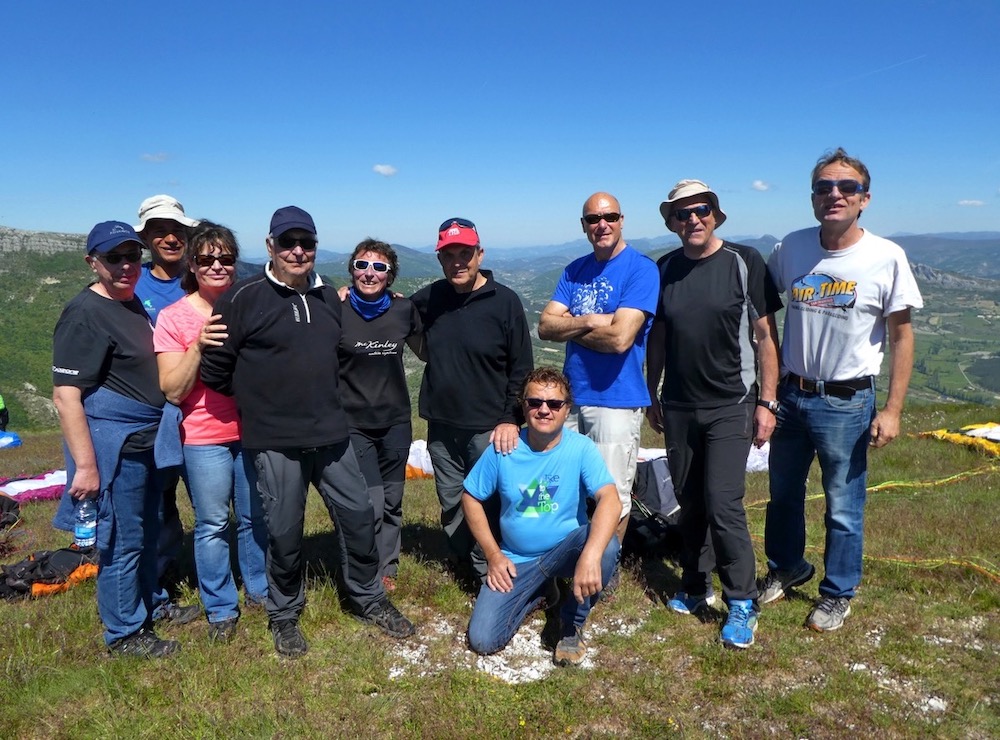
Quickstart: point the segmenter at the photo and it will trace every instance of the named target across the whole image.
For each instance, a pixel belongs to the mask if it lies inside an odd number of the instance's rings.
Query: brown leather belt
[[[829,395],[847,399],[852,398],[858,390],[874,389],[874,376],[866,376],[850,380],[832,381],[815,381],[803,378],[793,373],[789,372],[782,381],[805,392]]]

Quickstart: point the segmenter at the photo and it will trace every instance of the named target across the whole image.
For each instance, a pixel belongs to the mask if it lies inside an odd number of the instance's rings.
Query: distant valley
[[[924,296],[925,308],[913,316],[918,348],[910,397],[913,402],[966,401],[995,407],[1000,401],[1000,232],[969,234],[930,234],[893,237],[906,251]],[[0,329],[4,350],[0,355],[0,389],[12,410],[13,428],[51,426],[51,333],[63,305],[89,281],[90,273],[83,261],[85,235],[22,231],[0,226]],[[537,340],[537,319],[566,263],[590,250],[584,239],[565,244],[516,249],[491,249],[487,244],[484,265],[521,296],[534,331],[536,363],[561,365],[564,345]],[[393,287],[406,295],[442,275],[434,254],[396,244],[402,273]],[[337,285],[347,283],[347,254],[320,250],[317,270]],[[634,239],[629,242],[655,259],[680,244],[668,234],[654,239]],[[731,239],[758,248],[766,257],[779,239],[768,235]],[[407,357],[411,388],[415,394],[421,373],[420,361]],[[262,266],[256,261],[239,263],[240,276],[258,272]]]

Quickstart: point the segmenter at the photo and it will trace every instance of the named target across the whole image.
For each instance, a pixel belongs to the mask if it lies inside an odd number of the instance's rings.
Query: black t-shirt
[[[782,308],[780,298],[760,253],[751,247],[724,242],[722,247],[707,258],[692,261],[679,248],[658,260],[661,293],[655,320],[663,321],[666,329],[664,379],[661,399],[664,404],[681,408],[712,408],[738,403],[753,403],[756,399],[756,344],[753,322]]]
[[[100,386],[137,401],[156,407],[164,407],[165,398],[160,388],[158,370],[153,347],[153,328],[139,300],[119,301],[106,298],[86,288],[66,305],[56,325],[53,338],[53,385],[58,386],[74,386],[84,391]],[[132,436],[126,450],[148,449],[155,434],[154,425],[151,438],[144,431]]]
[[[342,334],[339,345],[341,403],[348,416],[351,427],[357,429],[379,429],[411,421],[411,410],[403,360],[405,338],[421,332],[420,318],[411,300],[403,298],[392,299],[389,309],[377,318],[367,322],[352,308],[349,302],[343,303],[342,320]]]

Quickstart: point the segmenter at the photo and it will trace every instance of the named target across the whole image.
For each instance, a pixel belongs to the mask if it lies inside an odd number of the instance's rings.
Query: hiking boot
[[[770,569],[765,578],[760,581],[758,585],[759,597],[759,604],[767,604],[784,598],[787,590],[806,583],[813,577],[815,570],[813,565],[804,561],[801,567],[795,570],[788,570]]]
[[[721,630],[720,639],[724,646],[734,648],[744,649],[753,644],[758,621],[757,613],[751,600],[732,600],[729,604],[729,614],[726,623]]]
[[[557,644],[554,653],[554,661],[556,665],[563,667],[579,665],[584,660],[586,653],[586,642],[581,628],[573,628],[573,634],[571,635],[562,637]]]
[[[611,603],[615,600],[616,593],[621,584],[620,566],[617,564],[607,584],[604,584],[602,589],[598,595],[598,602]]]
[[[296,620],[283,620],[285,621],[273,622],[270,626],[274,641],[275,650],[279,655],[290,658],[297,658],[305,655],[308,650],[308,646]]]
[[[127,656],[149,658],[162,658],[173,654],[179,651],[181,647],[177,641],[165,640],[160,639],[151,628],[142,628],[137,632],[113,642],[108,646],[109,652],[117,656]]]
[[[679,591],[676,595],[667,602],[667,606],[673,611],[679,614],[688,615],[693,615],[714,604],[716,600],[714,592],[710,591],[702,595],[689,595],[683,591]]]
[[[807,619],[806,626],[815,631],[822,632],[836,630],[843,626],[845,619],[851,613],[850,599],[843,597],[822,596],[820,600]]]
[[[358,619],[363,622],[375,625],[391,637],[400,638],[405,638],[415,634],[415,627],[392,603],[386,595],[376,602],[375,606],[367,615],[353,615]]]
[[[236,631],[238,619],[237,617],[232,617],[221,621],[209,624],[208,635],[211,642],[228,643],[234,636]]]
[[[154,616],[154,621],[159,622],[168,622],[172,625],[185,625],[197,619],[201,613],[201,609],[200,605],[181,606],[174,602],[169,602],[159,609]]]

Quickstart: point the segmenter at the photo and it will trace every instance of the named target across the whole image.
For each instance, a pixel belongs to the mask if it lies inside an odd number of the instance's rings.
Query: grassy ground
[[[0,604],[0,668],[4,688],[0,711],[0,735],[14,737],[400,736],[405,737],[537,736],[749,736],[810,737],[881,736],[1000,737],[1000,473],[998,462],[966,448],[908,436],[872,455],[869,485],[893,483],[869,494],[864,581],[844,630],[821,635],[802,628],[819,580],[812,581],[791,599],[764,608],[757,644],[744,652],[726,651],[716,642],[721,611],[703,620],[669,614],[662,603],[676,589],[679,575],[674,562],[653,558],[629,563],[615,599],[594,609],[590,631],[592,650],[583,669],[555,669],[539,643],[540,619],[529,623],[500,657],[478,660],[463,645],[472,599],[446,576],[433,485],[426,481],[407,484],[403,559],[395,602],[419,625],[416,638],[397,643],[341,612],[330,575],[335,559],[329,521],[317,495],[310,496],[308,527],[309,582],[303,626],[311,652],[298,662],[276,658],[262,611],[245,611],[236,639],[228,645],[209,645],[204,622],[162,631],[184,644],[178,657],[156,662],[106,657],[92,582],[46,600]],[[48,527],[55,504],[26,504],[21,525],[1,541],[8,549],[1,562],[13,562],[32,549],[66,545],[66,536]],[[5,476],[61,467],[58,434],[33,434],[16,450],[0,450],[0,469]],[[907,413],[903,427],[910,433],[986,420],[978,407],[926,407]],[[747,506],[761,571],[766,473],[748,476]],[[821,496],[808,502],[810,559],[821,563],[823,502]],[[809,493],[821,494],[814,470]]]

